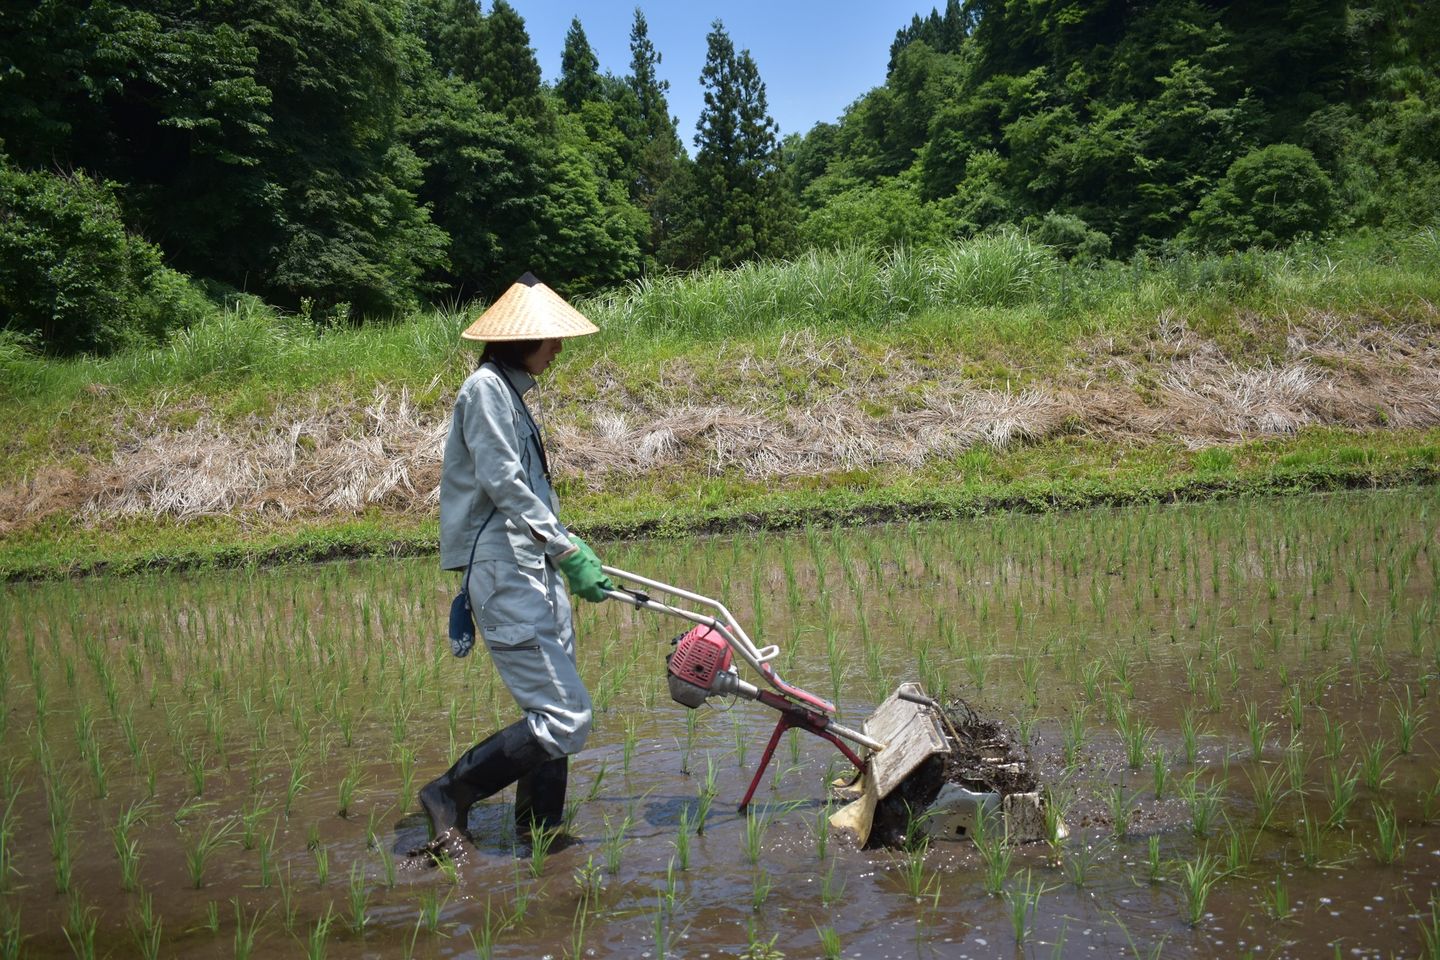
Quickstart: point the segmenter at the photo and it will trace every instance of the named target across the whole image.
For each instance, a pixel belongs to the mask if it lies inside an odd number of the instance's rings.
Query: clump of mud
[[[913,826],[929,809],[946,783],[953,783],[979,793],[992,792],[1002,796],[1035,792],[1039,783],[1031,769],[1030,758],[1002,723],[980,716],[964,699],[954,698],[945,705],[943,726],[950,752],[934,754],[923,762],[878,804],[866,848],[906,846]]]

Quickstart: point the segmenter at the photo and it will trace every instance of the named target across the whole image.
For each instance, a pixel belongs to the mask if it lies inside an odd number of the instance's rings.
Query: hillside
[[[598,537],[1207,496],[1255,491],[1434,481],[1440,465],[1440,241],[1430,232],[1279,251],[1106,267],[1082,267],[1014,232],[924,251],[877,255],[854,249],[636,284],[623,293],[580,303],[604,332],[571,344],[542,387],[539,400],[569,524]],[[457,338],[468,311],[425,313],[391,325],[322,332],[251,303],[202,323],[164,348],[132,351],[101,360],[43,361],[13,350],[4,359],[3,421],[14,425],[0,454],[0,569],[13,578],[93,569],[432,550],[439,460],[452,394],[475,360]]]

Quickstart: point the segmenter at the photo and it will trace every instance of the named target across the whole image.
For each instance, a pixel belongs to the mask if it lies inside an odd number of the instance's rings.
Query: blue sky
[[[784,134],[806,132],[819,121],[834,121],[853,100],[883,82],[893,35],[918,12],[928,14],[934,3],[855,2],[851,0],[731,0],[721,3],[672,2],[639,2],[648,22],[651,39],[663,57],[658,73],[671,84],[668,99],[682,140],[692,152],[695,127],[703,101],[699,80],[711,21],[721,19],[737,49],[749,49],[765,82],[770,111]],[[552,83],[559,75],[564,37],[572,17],[578,16],[603,70],[621,77],[629,72],[629,36],[636,0],[509,0],[523,17],[546,80]]]

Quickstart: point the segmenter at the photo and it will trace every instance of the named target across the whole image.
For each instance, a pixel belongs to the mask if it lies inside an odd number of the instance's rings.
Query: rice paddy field
[[[462,750],[517,714],[485,657],[451,658],[443,627],[456,579],[427,558],[0,587],[0,956],[607,957],[1440,957],[1439,557],[1440,489],[1425,487],[1384,491],[713,538],[597,545],[606,562],[722,597],[759,642],[780,644],[782,675],[837,702],[854,725],[904,679],[1005,721],[1032,758],[1051,801],[1051,841],[1012,846],[994,829],[969,842],[856,851],[829,834],[827,783],[849,769],[830,744],[789,732],[748,815],[735,812],[775,716],[750,702],[689,711],[667,699],[663,657],[685,625],[610,603],[578,608],[580,663],[598,710],[589,746],[571,764],[569,845],[515,844],[508,794],[478,805],[470,818],[475,847],[463,861],[422,869],[402,855],[426,836],[413,794]]]

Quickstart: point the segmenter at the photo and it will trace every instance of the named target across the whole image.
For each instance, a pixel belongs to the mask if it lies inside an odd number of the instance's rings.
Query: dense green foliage
[[[1425,225],[1440,217],[1440,6],[1395,0],[1142,0],[954,0],[898,31],[885,84],[861,96],[840,119],[780,142],[755,60],[715,21],[700,77],[706,100],[688,157],[656,70],[662,59],[637,8],[627,75],[604,72],[578,19],[571,22],[555,87],[544,84],[522,17],[500,0],[233,0],[36,0],[0,6],[1,239],[7,252],[0,326],[50,353],[110,350],[136,340],[160,341],[204,311],[196,290],[229,304],[242,292],[329,324],[492,295],[528,268],[568,295],[586,295],[642,276],[794,255],[811,246],[929,247],[1014,225],[1078,263],[1172,254],[1188,246],[1224,252],[1359,228]]]
[[[1023,4],[993,0],[949,0],[944,9],[915,19],[895,37],[886,84],[857,100],[837,124],[823,124],[789,143],[794,190],[806,208],[805,239],[831,243],[841,217],[854,216],[872,239],[926,242],[937,232],[953,236],[1004,224],[1024,224],[1086,259],[1189,244],[1238,249],[1358,226],[1427,223],[1440,214],[1440,13],[1435,4],[1304,0],[1228,3],[1193,0],[1034,0]],[[887,230],[876,235],[871,210],[892,210]]]

